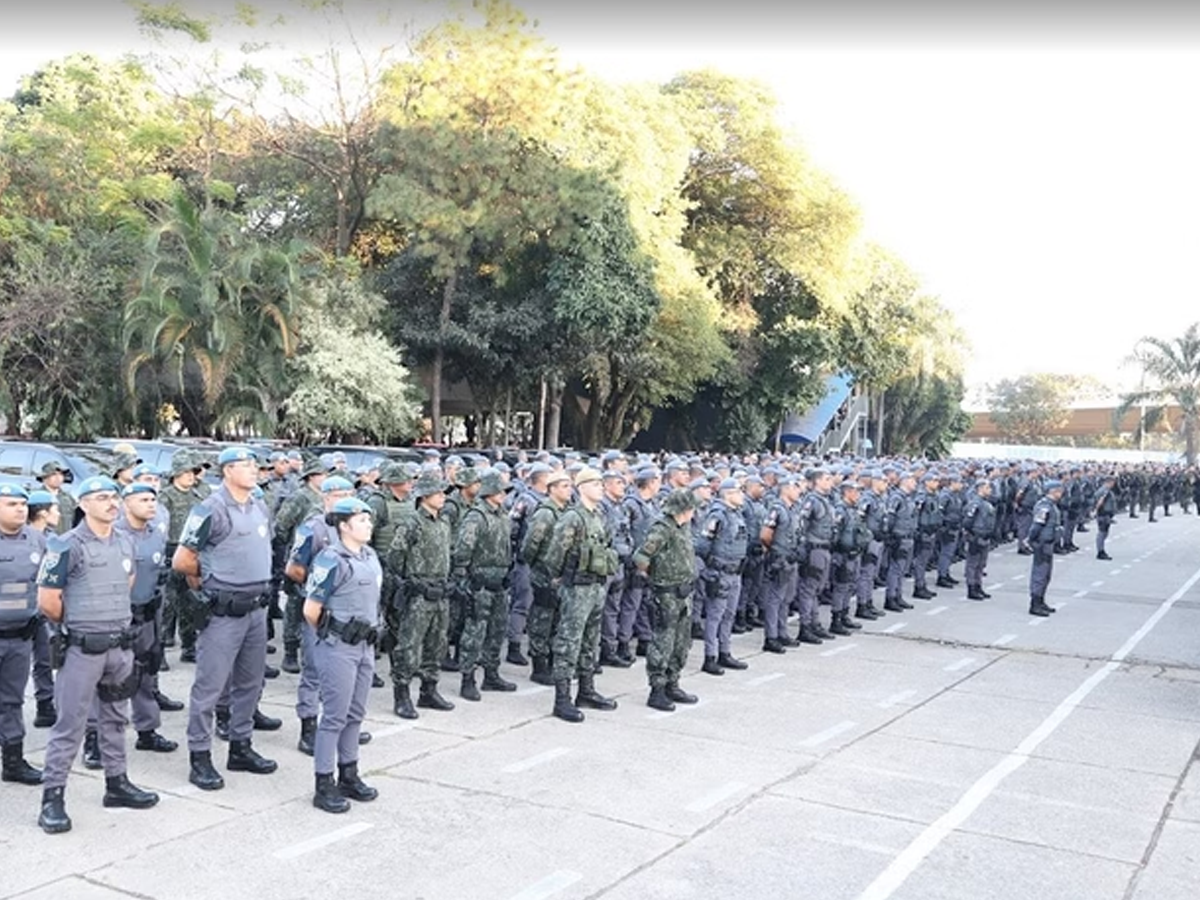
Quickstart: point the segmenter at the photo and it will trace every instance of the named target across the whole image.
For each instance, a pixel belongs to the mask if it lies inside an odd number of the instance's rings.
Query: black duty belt
[[[739,574],[743,569],[744,563],[740,561],[736,562],[723,562],[715,561],[710,564],[710,568],[716,571],[726,574]]]
[[[576,573],[565,579],[570,586],[589,586],[601,584],[607,581],[606,576],[602,576],[589,573]]]
[[[37,616],[32,616],[28,621],[21,625],[17,626],[0,626],[0,639],[10,639],[31,640],[35,635],[40,621]]]
[[[270,600],[264,591],[204,591],[205,596],[209,598],[211,614],[215,616],[241,618],[260,608],[265,608]]]
[[[340,621],[331,617],[328,623],[330,633],[336,635],[344,642],[350,645],[355,645],[365,642],[373,646],[379,641],[379,629],[364,620],[353,618],[345,622]]]
[[[809,539],[805,541],[810,549],[828,549],[830,546],[830,541],[826,540],[815,540]]]
[[[133,636],[127,631],[112,633],[87,633],[69,632],[64,635],[64,639],[66,647],[77,646],[87,655],[99,655],[113,649],[129,649],[133,642]]]

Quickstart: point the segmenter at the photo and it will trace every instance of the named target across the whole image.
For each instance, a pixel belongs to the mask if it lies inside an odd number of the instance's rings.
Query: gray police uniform
[[[806,561],[800,568],[797,595],[801,624],[817,624],[818,614],[817,610],[818,598],[829,584],[831,556],[830,551],[833,535],[833,507],[829,497],[815,490],[810,490],[800,501],[798,512],[797,540],[807,548]]]
[[[46,627],[37,609],[35,582],[41,560],[45,550],[45,536],[24,524],[15,535],[0,534],[0,746],[22,745],[25,735],[22,711],[24,694],[32,663],[33,642],[37,632]]]
[[[134,529],[122,518],[114,529],[128,538],[133,548],[134,583],[130,594],[132,618],[133,652],[141,667],[141,678],[136,692],[130,700],[134,729],[139,732],[158,730],[161,724],[161,712],[156,698],[158,665],[161,658],[160,634],[162,618],[162,588],[165,578],[166,528],[157,527],[153,521],[140,530]]]
[[[313,652],[319,677],[321,715],[314,745],[314,765],[316,774],[332,774],[336,763],[344,766],[357,763],[361,727],[374,671],[374,648],[379,636],[379,598],[383,580],[382,567],[375,551],[368,546],[353,554],[336,539],[314,558],[306,588],[306,598],[321,605],[328,618],[314,637]]]
[[[1062,534],[1061,515],[1058,505],[1048,496],[1042,496],[1033,509],[1032,521],[1028,535],[1028,541],[1033,550],[1033,557],[1030,578],[1030,590],[1031,600],[1044,602],[1045,593],[1051,580],[1055,547]]]
[[[647,583],[631,576],[626,582],[626,588],[622,597],[618,622],[618,642],[628,642],[633,639],[635,632],[639,641],[649,643],[653,636],[648,613],[643,607],[646,601],[653,593]],[[622,503],[629,516],[631,544],[636,548],[643,544],[652,524],[658,517],[658,510],[653,500],[644,500],[637,491],[632,491]]]
[[[977,494],[967,502],[964,515],[963,528],[967,541],[964,577],[969,594],[982,592],[982,577],[986,567],[990,546],[989,542],[994,531],[996,512],[993,504],[986,498]]]
[[[858,505],[861,515],[861,525],[870,535],[860,560],[857,577],[856,596],[858,605],[864,608],[873,605],[873,593],[879,568],[883,544],[881,538],[883,534],[885,495],[870,490],[863,492]]]
[[[773,537],[765,558],[764,571],[764,584],[761,601],[765,641],[775,641],[787,637],[787,618],[791,599],[796,591],[798,550],[796,509],[778,498],[767,512],[763,525],[764,529],[772,531]]]
[[[914,541],[917,528],[917,519],[912,496],[899,488],[889,496],[885,508],[884,530],[889,542],[889,557],[885,598],[893,604],[902,600],[903,579],[912,560]]]
[[[1106,553],[1106,542],[1112,523],[1117,511],[1117,499],[1113,490],[1106,484],[1100,488],[1095,497],[1093,508],[1097,523],[1097,529],[1095,537],[1095,547],[1098,555]]]
[[[37,579],[38,586],[62,590],[65,652],[56,682],[57,720],[50,733],[45,755],[44,785],[47,789],[65,786],[72,761],[81,745],[93,696],[100,697],[98,716],[98,744],[105,774],[110,777],[125,774],[125,738],[127,700],[134,690],[134,656],[130,634],[131,612],[130,577],[133,571],[134,550],[128,536],[116,531],[106,539],[99,538],[84,521],[63,535],[49,537]]]
[[[510,513],[512,550],[514,561],[510,578],[510,608],[507,621],[506,638],[510,644],[519,644],[525,632],[528,612],[533,600],[533,591],[529,565],[521,559],[519,551],[523,543],[529,520],[537,507],[547,496],[529,488],[514,500]]]
[[[320,710],[320,684],[318,672],[312,655],[314,647],[315,635],[312,628],[306,621],[302,621],[300,628],[302,650],[300,663],[301,669],[297,689],[296,713],[299,719],[316,718]],[[325,513],[321,511],[312,515],[297,527],[288,558],[288,563],[299,565],[309,572],[316,557],[336,540],[336,533],[325,521]]]
[[[189,702],[188,742],[191,753],[211,750],[214,711],[223,690],[229,682],[231,741],[251,741],[253,717],[259,698],[266,661],[267,623],[266,599],[271,579],[271,542],[268,513],[262,501],[251,498],[240,505],[223,486],[191,510],[179,543],[199,555],[202,591],[206,601],[206,611],[211,617],[197,638],[197,664]]]
[[[949,580],[956,550],[960,541],[965,503],[962,490],[956,491],[950,488],[945,488],[939,493],[938,502],[941,518],[941,528],[938,538],[937,572],[939,580],[944,582]]]
[[[738,608],[742,583],[741,579],[749,544],[745,515],[719,499],[713,501],[695,540],[697,555],[703,568],[700,577],[703,587],[705,657],[712,657],[730,653],[733,621]]]
[[[747,494],[743,503],[742,512],[746,526],[748,543],[747,556],[742,575],[742,583],[739,598],[739,612],[743,612],[756,614],[761,606],[761,595],[763,580],[763,565],[765,549],[761,542],[760,535],[767,508],[762,500],[756,500]]]

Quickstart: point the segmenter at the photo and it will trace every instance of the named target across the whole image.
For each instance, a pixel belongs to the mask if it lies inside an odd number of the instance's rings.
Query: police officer
[[[192,452],[181,448],[173,454],[168,472],[168,482],[159,493],[159,504],[169,512],[169,526],[165,551],[167,561],[172,559],[188,514],[193,506],[202,500],[196,486],[203,471]],[[181,573],[170,570],[167,574],[163,592],[164,605],[162,639],[163,646],[173,646],[177,625],[181,649],[180,662],[194,663],[196,635],[186,579]]]
[[[806,472],[811,488],[800,501],[797,512],[797,538],[803,548],[797,588],[801,633],[808,631],[819,640],[832,639],[834,635],[825,629],[819,620],[818,599],[828,586],[830,573],[830,552],[833,535],[833,506],[829,498],[834,478],[826,467],[819,467]]]
[[[510,608],[507,624],[508,649],[505,661],[518,666],[528,666],[530,661],[521,652],[521,642],[526,629],[528,612],[532,603],[533,594],[528,563],[524,560],[521,551],[530,520],[535,510],[546,498],[546,479],[551,471],[548,465],[538,463],[521,468],[526,480],[522,486],[515,486],[510,498],[509,508],[511,545],[514,562],[511,575],[510,592]]]
[[[551,580],[556,576],[546,566],[546,558],[557,521],[569,504],[572,493],[571,479],[564,470],[553,471],[546,477],[547,495],[532,513],[521,549],[521,556],[529,567],[533,598],[526,622],[532,666],[531,680],[539,684],[554,685],[551,659],[552,639],[559,613],[559,593]]]
[[[917,529],[914,538],[914,552],[912,566],[914,589],[912,595],[914,599],[929,600],[937,597],[936,593],[928,589],[926,575],[935,550],[942,525],[941,509],[938,500],[939,476],[931,470],[925,474],[922,485],[914,496],[917,519]]]
[[[787,621],[789,606],[796,590],[800,549],[797,527],[798,522],[795,506],[799,494],[798,481],[795,476],[785,476],[779,479],[777,495],[767,511],[760,534],[760,540],[765,549],[762,606],[764,637],[763,651],[775,653],[785,653],[788,646],[798,646],[800,642],[821,643],[801,622],[800,639],[792,639],[787,632]]]
[[[863,626],[852,621],[849,614],[849,597],[857,585],[862,554],[873,539],[871,533],[864,523],[862,512],[859,508],[860,486],[852,477],[846,477],[838,486],[840,502],[834,505],[830,570],[832,618],[830,633],[840,636],[849,635]]]
[[[1096,493],[1091,511],[1097,522],[1097,530],[1095,538],[1096,556],[1097,560],[1111,560],[1112,558],[1106,551],[1106,542],[1112,523],[1117,511],[1117,502],[1114,490],[1116,478],[1111,472],[1104,475],[1102,487]]]
[[[198,629],[196,669],[189,702],[188,740],[190,756],[189,781],[204,791],[224,788],[224,780],[212,764],[211,751],[215,708],[228,683],[230,706],[228,770],[264,774],[274,773],[278,764],[259,755],[252,747],[252,730],[266,662],[267,620],[267,594],[271,585],[271,538],[266,504],[254,497],[258,466],[252,449],[237,446],[224,448],[217,457],[223,485],[190,511],[172,562],[174,569],[185,575],[192,591],[200,591],[196,619]]]
[[[989,501],[994,486],[989,480],[980,478],[975,482],[972,495],[963,510],[962,528],[966,541],[966,560],[964,577],[967,587],[967,600],[986,600],[992,596],[983,590],[982,581],[987,562],[996,514],[995,506]]]
[[[617,570],[617,554],[611,547],[599,509],[603,486],[600,472],[585,466],[575,476],[574,484],[579,500],[557,518],[548,548],[539,559],[559,594],[559,612],[552,639],[552,676],[555,689],[553,715],[568,722],[581,722],[585,718],[579,706],[606,711],[617,709],[616,701],[601,695],[594,686],[594,666],[599,643],[600,621],[608,580]],[[575,702],[571,703],[571,679],[577,675],[579,683]]]
[[[314,758],[315,780],[314,806],[329,813],[347,812],[350,800],[368,802],[377,798],[378,790],[363,783],[358,771],[360,735],[374,669],[374,648],[379,636],[379,597],[383,579],[381,563],[370,545],[372,530],[370,506],[355,497],[336,500],[325,515],[326,525],[336,530],[336,538],[316,556],[307,582],[304,618],[317,636],[312,650],[320,680],[321,720],[316,734]],[[335,785],[333,773],[336,761],[338,777]]]
[[[645,539],[634,552],[633,562],[648,587],[649,598],[646,602],[652,627],[652,640],[648,649],[646,667],[650,688],[647,705],[653,709],[667,712],[674,711],[676,703],[695,704],[699,699],[679,686],[680,675],[686,664],[691,643],[690,614],[689,606],[695,577],[695,558],[690,523],[695,511],[695,499],[688,490],[676,490],[663,501],[662,515],[651,524]]]
[[[648,533],[651,524],[659,516],[655,498],[659,495],[662,482],[662,473],[655,467],[647,464],[639,467],[634,476],[633,489],[627,494],[624,505],[630,524],[631,541],[634,547],[640,546]],[[637,634],[636,656],[645,656],[650,643],[651,631],[647,617],[642,611],[642,603],[648,595],[644,579],[635,577],[631,568],[628,573],[626,592],[622,598],[618,626],[618,652],[632,661],[633,657],[629,652],[629,644]]]
[[[502,678],[499,671],[508,615],[507,598],[511,560],[511,536],[509,519],[504,507],[508,487],[498,472],[488,471],[480,479],[475,501],[460,520],[452,555],[452,576],[462,584],[464,594],[470,598],[464,609],[464,624],[460,646],[459,663],[462,680],[460,695],[471,702],[481,699],[475,679],[475,669],[482,664],[484,672],[482,690],[508,692],[516,690],[516,685]]]
[[[36,577],[45,546],[45,535],[27,525],[27,493],[13,484],[1,484],[0,489],[0,746],[2,753],[0,780],[30,785],[42,784],[42,772],[25,762],[23,746],[25,731],[22,709],[25,689],[31,670],[34,642],[37,632],[45,627],[37,607]]]
[[[742,483],[745,499],[742,506],[748,541],[747,555],[739,598],[739,606],[732,631],[736,635],[762,626],[761,603],[765,549],[761,539],[761,533],[767,510],[764,482],[760,476],[748,474]]]
[[[946,481],[946,485],[940,489],[937,501],[941,518],[941,526],[937,538],[937,587],[952,588],[959,584],[958,580],[952,577],[951,570],[960,541],[962,530],[965,504],[962,475],[958,470],[953,470]]]
[[[748,664],[733,655],[731,645],[733,623],[737,612],[742,583],[742,575],[749,547],[746,518],[742,510],[745,497],[735,478],[726,478],[718,483],[718,497],[711,502],[695,540],[696,555],[703,567],[699,576],[703,589],[701,596],[704,607],[704,644],[705,660],[701,671],[713,675],[723,675],[725,669],[742,670],[748,668]]]
[[[918,525],[913,496],[916,484],[916,475],[910,470],[900,475],[897,489],[890,494],[885,505],[883,529],[889,548],[889,555],[884,610],[898,612],[913,607],[903,599],[903,580],[912,560],[914,541]]]
[[[434,473],[424,473],[417,479],[413,492],[417,503],[416,513],[404,520],[397,529],[388,552],[388,567],[400,578],[403,609],[399,617],[399,648],[393,659],[400,664],[392,671],[397,714],[406,719],[418,718],[409,695],[409,683],[419,673],[421,685],[417,706],[447,712],[455,707],[437,691],[440,663],[446,653],[448,618],[448,579],[450,572],[451,537],[449,523],[440,516],[446,502],[447,484]]]
[[[1051,580],[1055,547],[1062,536],[1061,516],[1058,503],[1063,494],[1063,483],[1057,480],[1048,480],[1044,486],[1045,493],[1035,506],[1029,534],[1029,543],[1034,550],[1030,578],[1030,592],[1031,598],[1029,611],[1031,615],[1045,617],[1057,610],[1045,603],[1045,593]]]
[[[44,616],[38,611],[39,624],[33,638],[33,676],[36,710],[33,726],[37,728],[47,728],[53,725],[57,715],[54,703],[54,681],[50,647],[51,639],[51,630]],[[27,525],[41,536],[44,545],[46,535],[59,533],[57,529],[62,518],[57,495],[39,488],[29,493]]]
[[[69,831],[72,823],[65,809],[64,792],[70,765],[80,747],[92,698],[98,698],[99,747],[107,782],[102,803],[107,807],[148,808],[158,803],[158,795],[135,787],[126,776],[124,735],[126,702],[139,684],[130,634],[133,549],[128,537],[114,531],[119,509],[118,486],[106,477],[87,478],[79,487],[78,496],[83,521],[63,535],[49,538],[37,578],[39,608],[51,622],[62,624],[65,652],[56,683],[57,720],[51,730],[45,754],[44,787],[39,824],[48,834]]]

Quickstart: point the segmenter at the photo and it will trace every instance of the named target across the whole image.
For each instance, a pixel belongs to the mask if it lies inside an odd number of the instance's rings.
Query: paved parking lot
[[[372,691],[369,727],[375,736],[361,760],[381,799],[335,818],[311,808],[311,761],[295,751],[294,675],[269,682],[263,709],[286,718],[283,731],[256,736],[256,747],[281,762],[273,777],[226,773],[227,789],[205,795],[188,786],[186,750],[165,757],[130,751],[130,777],[164,796],[151,812],[102,809],[102,778],[77,766],[66,793],[75,830],[50,838],[36,828],[38,789],[0,785],[0,897],[75,898],[305,898],[318,896],[522,900],[812,897],[821,900],[1196,900],[1200,891],[1200,519],[1178,515],[1155,524],[1119,517],[1110,546],[1114,562],[1098,562],[1088,549],[1058,560],[1049,600],[1061,610],[1049,620],[1026,616],[1028,560],[1005,547],[989,564],[990,601],[976,604],[947,591],[903,615],[890,615],[849,638],[776,656],[760,653],[761,632],[734,638],[751,668],[719,678],[699,674],[699,649],[683,685],[703,700],[669,715],[648,710],[643,669],[608,670],[597,685],[622,703],[615,713],[591,712],[580,727],[548,718],[552,693],[509,666],[522,690],[406,723],[390,714],[390,689]],[[162,679],[167,693],[186,700],[191,667],[177,664]],[[182,742],[186,713],[165,714],[163,733]],[[29,758],[40,764],[46,731],[30,731]],[[447,675],[441,686],[457,702],[457,676]]]

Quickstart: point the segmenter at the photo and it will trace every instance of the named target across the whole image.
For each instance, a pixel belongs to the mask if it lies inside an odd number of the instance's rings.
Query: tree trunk
[[[456,292],[457,266],[449,273],[444,287],[442,308],[440,312],[438,341],[431,369],[431,433],[433,444],[441,443],[442,437],[441,408],[442,404],[442,379],[445,357],[445,342],[451,315],[452,307]]]
[[[537,430],[537,450],[545,449],[546,420],[548,387],[546,376],[541,377]]]
[[[336,185],[336,223],[335,246],[335,256],[341,258],[347,255],[349,248],[350,238],[348,204],[346,198],[346,191],[344,185]]]
[[[549,414],[547,418],[545,446],[550,449],[556,449],[559,445],[562,413],[562,402],[565,383],[556,375],[549,387]]]
[[[513,394],[511,383],[507,388],[506,395],[506,400],[503,424],[503,430],[504,444],[510,447],[513,443],[511,436],[512,432],[512,416]]]
[[[1189,467],[1195,464],[1196,450],[1196,441],[1197,417],[1195,412],[1185,412],[1183,422],[1185,441],[1185,456],[1186,462]]]
[[[878,394],[876,429],[875,452],[876,456],[882,456],[884,452],[884,436],[885,400],[886,390],[880,390]]]

